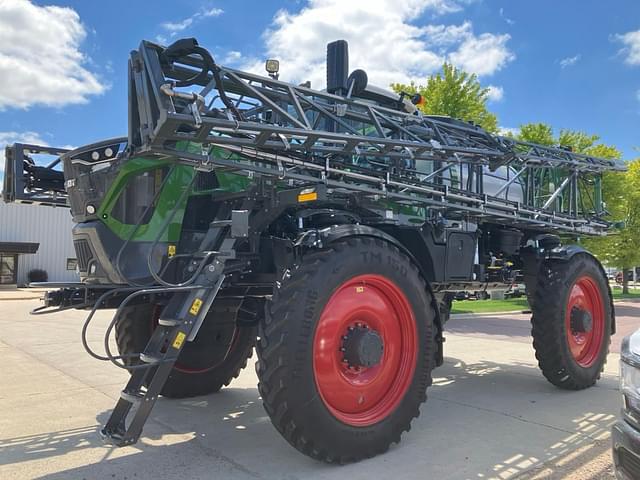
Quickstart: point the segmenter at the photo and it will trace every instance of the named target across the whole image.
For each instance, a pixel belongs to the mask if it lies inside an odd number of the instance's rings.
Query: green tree
[[[444,115],[463,120],[474,122],[493,134],[498,131],[496,115],[488,111],[486,104],[488,99],[489,89],[481,86],[476,75],[468,73],[457,68],[450,64],[446,63],[442,66],[442,71],[428,78],[426,85],[418,85],[412,82],[408,85],[396,83],[391,85],[394,91],[411,94],[420,93],[426,102],[418,106],[424,113],[432,115]]]
[[[564,147],[571,147],[572,151],[580,153],[589,153],[589,149],[603,145],[601,144],[596,145],[596,143],[599,139],[599,136],[595,135],[590,135],[583,132],[562,129],[558,137],[557,143]],[[617,157],[619,157],[618,153]]]
[[[598,257],[601,261],[609,266],[620,268],[623,272],[623,293],[628,293],[628,273],[630,269],[640,264],[640,158],[628,163],[628,171],[624,173],[606,173],[603,178],[603,196],[606,201],[606,209],[609,213],[608,217],[609,221],[623,222],[624,227],[617,231],[605,237],[584,239],[583,244]],[[590,147],[590,154],[603,153],[608,153],[597,147]]]
[[[553,128],[549,125],[544,123],[528,123],[520,126],[519,133],[515,136],[518,140],[547,146],[558,145],[564,147],[569,147],[572,151],[580,153],[589,153],[589,149],[596,147],[607,147],[603,144],[596,144],[600,137],[596,135],[590,135],[583,132],[564,129],[561,130],[556,138]],[[616,153],[612,152],[614,156],[608,155],[607,158],[619,158],[619,153],[616,149]]]
[[[556,141],[553,134],[553,129],[549,125],[542,123],[529,123],[520,126],[519,132],[516,136],[517,139],[521,141],[547,146],[555,145]]]

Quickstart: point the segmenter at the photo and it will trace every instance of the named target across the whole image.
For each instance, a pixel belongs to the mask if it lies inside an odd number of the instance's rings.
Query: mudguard
[[[570,260],[574,256],[579,253],[589,254],[587,255],[593,256],[590,252],[581,246],[577,245],[561,245],[546,251],[546,258],[555,260],[566,261]]]

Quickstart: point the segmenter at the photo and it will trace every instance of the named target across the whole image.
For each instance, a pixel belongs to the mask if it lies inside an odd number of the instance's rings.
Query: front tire
[[[591,254],[581,253],[575,255],[567,261],[546,261],[540,270],[535,290],[535,299],[532,306],[532,330],[533,342],[539,366],[548,381],[562,389],[579,390],[593,386],[599,378],[606,361],[609,347],[613,315],[613,308],[607,279],[598,261]]]
[[[347,463],[376,455],[387,450],[391,443],[399,442],[402,433],[409,430],[412,419],[418,416],[420,404],[426,400],[426,388],[430,384],[435,352],[434,331],[435,311],[424,280],[411,260],[395,246],[377,239],[362,237],[337,241],[328,248],[306,254],[301,264],[293,268],[276,291],[267,309],[264,323],[259,327],[258,358],[259,388],[265,408],[276,428],[291,445],[310,457],[328,462]]]
[[[223,386],[228,386],[247,364],[248,359],[252,356],[256,335],[256,328],[251,326],[240,326],[237,321],[240,305],[232,299],[217,298],[207,314],[195,339],[184,347],[161,392],[163,396],[171,398],[184,398],[218,392]],[[162,307],[152,304],[140,304],[125,307],[116,321],[115,328],[116,344],[121,355],[138,354],[144,350],[156,325]],[[136,362],[130,357],[124,361],[130,366]]]

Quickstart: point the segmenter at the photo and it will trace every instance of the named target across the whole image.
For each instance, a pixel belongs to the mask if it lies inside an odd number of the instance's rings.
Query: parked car
[[[613,456],[617,478],[623,480],[635,480],[640,479],[640,329],[623,340],[621,351],[620,372],[620,387],[623,398],[623,406],[620,419],[612,428]]]
[[[615,277],[615,280],[617,284],[622,285],[623,283],[623,272],[618,272]],[[627,280],[629,281],[633,281],[634,279],[633,275],[633,271],[628,271],[627,274]]]

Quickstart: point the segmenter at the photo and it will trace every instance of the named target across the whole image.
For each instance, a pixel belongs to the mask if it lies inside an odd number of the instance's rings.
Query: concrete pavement
[[[0,301],[11,300],[26,300],[41,299],[44,295],[47,290],[38,288],[24,288],[8,287],[0,288]]]
[[[285,442],[271,425],[260,403],[252,367],[219,394],[184,400],[159,399],[138,445],[119,449],[103,446],[97,435],[126,380],[126,372],[88,357],[80,345],[81,311],[31,317],[26,312],[38,305],[37,301],[0,302],[0,386],[0,479],[149,479],[178,477],[196,479],[367,479],[386,478],[419,479],[511,479],[572,478],[584,480],[612,478],[609,433],[620,406],[617,375],[618,353],[611,353],[604,377],[595,388],[580,392],[561,391],[548,384],[537,369],[530,341],[527,315],[451,319],[445,347],[446,364],[434,371],[434,384],[428,391],[429,399],[401,443],[382,456],[345,467],[327,466],[302,456]],[[618,305],[620,322],[629,331],[637,322],[640,304],[626,303]],[[100,312],[90,333],[90,344],[98,350],[109,313]]]

